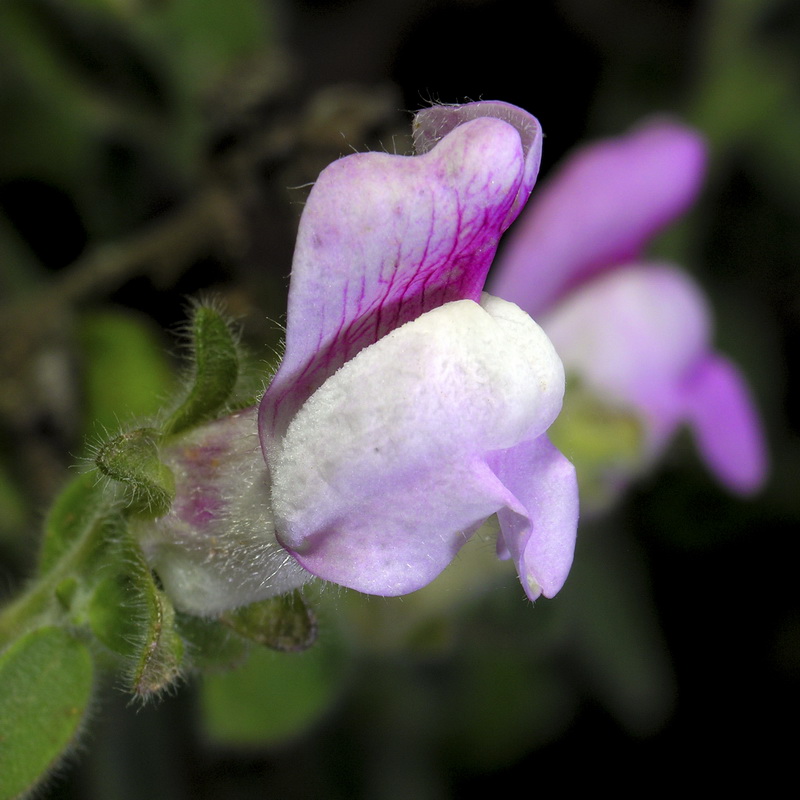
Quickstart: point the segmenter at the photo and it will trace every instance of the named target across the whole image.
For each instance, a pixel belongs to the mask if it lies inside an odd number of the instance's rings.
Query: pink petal
[[[685,387],[686,393],[688,420],[704,460],[720,481],[734,492],[748,495],[760,488],[765,479],[767,471],[767,457],[764,436],[756,409],[747,386],[739,370],[725,358],[711,354],[699,364]]]
[[[320,524],[300,549],[286,548],[303,567],[317,576],[365,593],[386,596],[407,594],[429,584],[451,562],[472,531],[502,505],[506,494],[502,485],[485,464],[437,461],[432,469],[418,472],[400,471],[385,477],[387,481],[380,493],[371,492],[362,497],[355,497],[343,507],[341,519],[331,518],[328,524]],[[330,507],[324,499],[322,511],[330,511]]]
[[[508,502],[520,506],[486,463],[486,456],[542,434],[559,412],[563,390],[563,371],[558,357],[539,327],[518,308],[495,298],[487,298],[485,310],[470,301],[456,301],[431,311],[392,332],[347,363],[306,402],[288,428],[279,454],[271,464],[273,509],[279,540],[306,569],[321,577],[369,593],[392,595],[410,592],[428,583],[448,564],[474,528]]]
[[[677,423],[680,388],[686,374],[708,350],[711,325],[710,312],[701,289],[686,272],[670,266],[657,264],[637,264],[600,275],[575,290],[540,320],[561,358],[567,372],[579,378],[585,386],[612,404],[636,408],[646,416],[653,433],[657,430],[669,434]]]
[[[416,151],[420,154],[428,152],[445,136],[458,126],[468,121],[484,117],[496,118],[511,124],[519,133],[525,157],[525,172],[516,200],[506,221],[507,226],[515,219],[526,202],[536,180],[541,160],[542,140],[541,127],[537,119],[518,107],[501,101],[481,101],[463,105],[438,105],[419,111],[415,116],[413,130],[413,138]]]
[[[405,157],[376,153],[358,154],[339,160],[322,172],[310,195],[300,223],[291,279],[285,357],[262,402],[259,423],[265,453],[279,439],[299,407],[324,380],[365,347],[432,308],[462,298],[478,300],[499,239],[525,179],[525,159],[518,131],[499,119],[481,118],[458,126],[425,156]]]
[[[502,534],[498,544],[499,551],[509,554],[515,562],[523,587],[533,601],[541,594],[552,598],[564,584],[572,563],[578,519],[578,486],[574,467],[544,435],[535,440],[524,442],[505,452],[494,454],[490,461],[493,470],[515,500],[497,512]]]
[[[675,122],[656,120],[624,136],[590,145],[573,155],[537,193],[516,227],[496,267],[489,286],[492,293],[515,302],[535,317],[550,307],[569,290],[596,273],[635,259],[652,236],[694,202],[704,174],[706,158],[704,142],[696,132]]]
[[[733,365],[711,351],[711,314],[701,289],[686,272],[666,265],[633,265],[600,275],[578,288],[539,320],[563,361],[567,375],[577,379],[604,402],[634,410],[644,422],[646,457],[650,462],[660,454],[680,425],[688,421],[707,465],[723,483],[736,492],[747,493],[756,490],[764,480],[767,458],[758,416],[742,377]]]

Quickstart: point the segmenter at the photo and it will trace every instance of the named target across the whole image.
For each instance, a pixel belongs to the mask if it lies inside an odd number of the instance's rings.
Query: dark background
[[[0,107],[0,230],[3,372],[0,441],[4,454],[3,585],[11,588],[30,567],[36,522],[93,429],[84,402],[92,366],[79,331],[82,316],[110,309],[134,316],[164,349],[177,350],[170,334],[185,316],[186,297],[213,291],[242,321],[245,339],[259,356],[277,344],[297,215],[308,185],[324,165],[352,148],[408,151],[409,112],[428,103],[500,98],[536,113],[546,133],[541,176],[580,140],[621,133],[648,114],[670,112],[701,128],[710,142],[711,166],[705,193],[687,220],[658,246],[699,278],[717,314],[717,342],[747,373],[764,418],[771,452],[771,478],[762,493],[749,501],[730,497],[706,475],[686,437],[680,437],[657,471],[643,480],[613,512],[582,527],[575,572],[562,597],[524,608],[510,583],[494,601],[483,595],[451,612],[446,646],[374,648],[356,641],[347,680],[326,711],[285,742],[234,747],[214,740],[200,718],[200,682],[194,678],[155,705],[133,709],[112,683],[102,691],[76,763],[43,796],[56,798],[457,797],[471,793],[558,789],[644,790],[727,785],[754,777],[763,791],[788,773],[800,664],[800,617],[796,596],[797,464],[798,255],[800,251],[800,14],[796,3],[546,0],[530,3],[532,22],[519,17],[520,4],[498,0],[236,3],[261,10],[270,21],[261,38],[217,54],[187,14],[185,37],[200,44],[169,48],[170,0],[121,3],[17,0],[0,12]],[[169,235],[179,215],[210,198],[215,223],[183,238]],[[41,353],[56,354],[60,367],[44,381],[32,368]],[[141,240],[165,228],[153,258]],[[224,214],[212,203],[224,195]]]

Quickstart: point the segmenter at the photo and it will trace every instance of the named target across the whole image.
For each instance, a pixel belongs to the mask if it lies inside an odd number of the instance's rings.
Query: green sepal
[[[142,639],[146,640],[147,618],[147,605],[142,595],[147,592],[126,572],[118,572],[107,576],[97,584],[88,605],[88,620],[92,631],[102,644],[118,655],[131,659],[135,659],[142,647]]]
[[[179,677],[182,668],[184,645],[176,626],[176,613],[168,597],[158,586],[140,548],[126,530],[119,531],[114,561],[114,572],[109,571],[99,580],[87,605],[87,619],[92,632],[103,645],[122,659],[127,688],[135,695],[144,698],[160,692],[171,684]]]
[[[224,613],[219,617],[220,621],[248,640],[281,652],[298,652],[306,649],[314,643],[317,637],[317,619],[298,590],[294,592],[272,598]]]
[[[18,797],[31,788],[64,756],[78,736],[91,695],[93,680],[93,665],[88,646],[63,629],[55,627],[44,627],[30,631],[17,640],[0,655],[0,718],[2,730],[0,737],[0,799]]]
[[[107,476],[124,484],[128,496],[130,512],[140,516],[156,518],[168,512],[175,495],[175,482],[171,470],[160,460],[158,445],[161,436],[152,428],[140,428],[129,432],[118,434],[98,448],[95,459],[98,468]]]
[[[164,690],[177,680],[180,675],[184,651],[183,642],[175,627],[175,611],[167,595],[156,588],[152,593],[147,593],[148,615],[145,638],[138,650],[137,658],[130,676],[130,688],[136,696],[145,699]]]
[[[194,615],[176,612],[177,628],[186,646],[186,656],[192,668],[204,671],[212,671],[229,670],[239,666],[243,663],[250,649],[250,643],[236,633],[229,627],[217,620],[198,617]]]
[[[138,630],[133,633],[134,656],[129,673],[129,685],[132,692],[139,697],[146,698],[166,688],[179,677],[183,658],[183,642],[176,628],[176,614],[171,602],[165,593],[159,589],[147,564],[137,545],[131,542],[131,554],[124,589],[131,603],[128,613],[138,622]],[[126,611],[123,604],[121,611]],[[118,636],[125,631],[118,631]]]
[[[176,434],[217,417],[231,397],[236,386],[239,375],[239,357],[236,339],[225,319],[211,307],[199,305],[195,310],[191,325],[192,346],[195,366],[191,389],[182,403],[172,414],[162,428],[166,436]]]

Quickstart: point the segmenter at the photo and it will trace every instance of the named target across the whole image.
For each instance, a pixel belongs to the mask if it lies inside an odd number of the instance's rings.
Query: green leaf
[[[276,597],[221,614],[220,620],[246,639],[282,652],[296,652],[309,648],[317,639],[317,619],[298,590],[289,594]]]
[[[30,584],[25,592],[5,607],[0,615],[0,638],[12,635],[20,630],[68,619],[70,624],[81,625],[84,602],[106,560],[107,551],[115,549],[121,518],[115,499],[106,493],[96,474],[90,472],[79,475],[71,481],[57,498],[45,522],[45,533],[40,550],[37,579]]]
[[[4,800],[18,796],[29,789],[63,757],[77,737],[89,702],[92,686],[93,665],[87,646],[61,628],[45,627],[28,632],[0,655],[0,719],[3,725],[0,740],[0,797]]]
[[[254,648],[246,664],[234,672],[204,677],[201,701],[206,731],[214,739],[223,744],[234,746],[257,746],[279,742],[298,735],[318,721],[332,705],[340,693],[347,675],[347,653],[333,631],[327,631],[325,641],[302,653],[283,653],[261,648]]]
[[[109,507],[109,500],[104,494],[104,489],[95,472],[86,472],[73,479],[56,499],[45,521],[45,533],[39,557],[39,574],[44,575],[63,557],[73,544],[83,537],[87,530],[103,523]]]
[[[94,461],[103,473],[126,486],[132,513],[149,517],[158,517],[168,512],[175,495],[174,478],[170,470],[159,458],[158,443],[161,435],[153,429],[141,428],[114,437],[99,447]]]
[[[229,326],[222,316],[212,308],[203,305],[196,307],[191,326],[192,344],[195,363],[195,370],[191,389],[187,397],[171,416],[164,427],[164,434],[175,434],[216,417],[231,397],[239,376],[239,359],[236,340]]]

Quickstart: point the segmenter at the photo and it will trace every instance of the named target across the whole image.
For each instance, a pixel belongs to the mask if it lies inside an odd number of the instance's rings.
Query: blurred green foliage
[[[252,649],[246,663],[236,671],[206,675],[203,680],[202,705],[203,715],[202,727],[214,742],[225,746],[250,748],[278,744],[297,737],[331,711],[333,703],[341,696],[347,674],[348,653],[346,645],[337,635],[335,629],[329,629],[321,642],[302,653],[284,653],[258,648]]]
[[[149,188],[140,184],[141,174],[124,175],[124,163],[115,162],[115,154],[129,153],[134,160],[151,166],[152,176],[178,184],[196,181],[208,138],[207,104],[220,81],[238,65],[268,49],[274,34],[268,5],[253,0],[232,0],[223,4],[209,0],[167,0],[163,2],[103,2],[96,0],[68,3],[57,0],[8,0],[0,6],[0,40],[4,122],[0,138],[0,178],[35,178],[56,184],[72,198],[89,230],[96,236],[115,235],[147,199]],[[127,189],[126,206],[107,204],[122,189]],[[119,210],[117,221],[109,212]]]
[[[88,434],[96,436],[116,431],[122,422],[149,419],[160,410],[164,402],[174,391],[175,377],[165,355],[164,342],[145,319],[135,317],[128,313],[108,309],[83,315],[78,322],[78,339],[84,366],[83,380],[84,402],[83,406]]]

